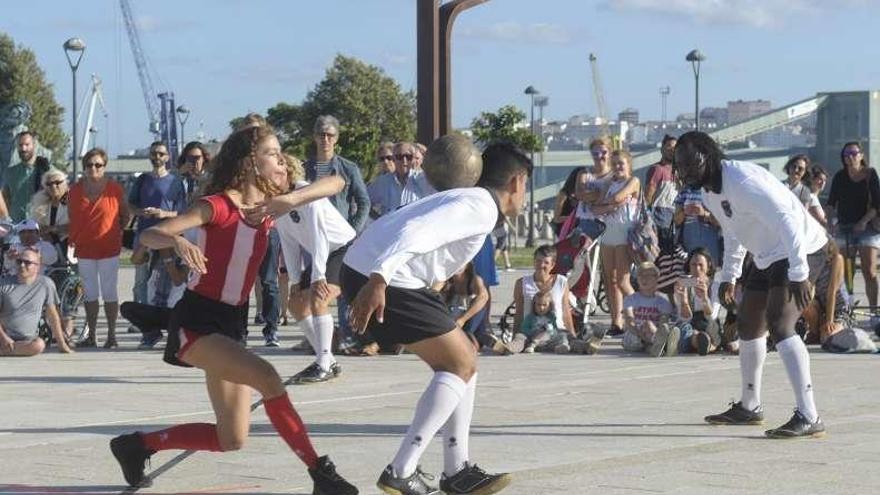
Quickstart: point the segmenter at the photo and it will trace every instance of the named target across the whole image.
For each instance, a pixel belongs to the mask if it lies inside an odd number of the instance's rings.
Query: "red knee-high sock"
[[[146,448],[152,451],[158,451],[174,449],[222,452],[216,429],[216,425],[204,423],[190,423],[175,426],[167,429],[154,432],[141,434]]]
[[[286,393],[271,399],[264,399],[264,405],[266,413],[275,429],[300,459],[311,469],[316,468],[318,456],[311,443],[306,428],[289,399],[288,394]]]

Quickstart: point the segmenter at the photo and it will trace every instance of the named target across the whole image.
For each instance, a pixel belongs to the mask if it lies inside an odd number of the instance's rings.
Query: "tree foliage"
[[[508,105],[502,107],[495,112],[483,112],[471,122],[471,129],[475,142],[488,143],[495,141],[508,141],[516,145],[526,152],[533,151],[541,151],[541,139],[527,128],[518,125],[526,119],[526,114],[513,105]]]
[[[37,63],[34,53],[30,50],[20,46],[16,47],[13,38],[0,32],[0,105],[24,101],[30,105],[32,112],[31,118],[27,123],[28,128],[38,134],[40,144],[53,151],[53,160],[60,163],[64,161],[67,138],[61,127],[64,108],[56,101],[52,85],[46,81],[44,72]]]
[[[382,141],[411,141],[415,134],[415,94],[411,91],[403,92],[398,84],[380,68],[370,65],[351,57],[337,55],[324,77],[307,95],[301,104],[281,102],[266,111],[266,119],[276,130],[285,150],[302,157],[311,157],[314,152],[312,129],[316,118],[321,115],[334,115],[341,124],[337,153],[360,164],[363,175],[369,177],[375,164],[375,151]],[[229,123],[234,127],[239,118]]]

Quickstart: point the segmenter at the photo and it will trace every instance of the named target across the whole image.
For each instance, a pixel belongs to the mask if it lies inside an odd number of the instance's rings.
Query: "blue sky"
[[[702,104],[723,106],[730,99],[770,99],[775,106],[793,102],[818,92],[880,88],[880,45],[873,36],[880,30],[880,0],[492,0],[461,15],[455,25],[453,47],[453,117],[455,126],[466,126],[479,112],[510,104],[528,107],[523,90],[530,83],[551,98],[544,116],[563,119],[575,113],[595,113],[588,59],[590,51],[598,55],[608,107],[613,115],[625,107],[637,107],[644,118],[657,119],[660,113],[659,87],[671,86],[668,104],[670,117],[693,109],[693,75],[684,55],[695,46],[707,55],[702,74]],[[262,112],[280,101],[299,102],[319,80],[337,52],[352,56],[381,67],[407,90],[416,86],[415,0],[132,0],[144,47],[155,70],[157,87],[167,85],[192,112],[186,130],[189,138],[200,128],[210,137],[224,137],[229,119],[250,111]],[[84,92],[90,72],[104,79],[104,92],[110,116],[96,140],[115,154],[149,143],[146,110],[116,0],[40,0],[36,2],[3,2],[0,29],[34,51],[54,88],[59,102],[67,108],[71,101],[70,73],[61,46],[68,37],[81,36],[88,46],[80,71],[80,88]]]

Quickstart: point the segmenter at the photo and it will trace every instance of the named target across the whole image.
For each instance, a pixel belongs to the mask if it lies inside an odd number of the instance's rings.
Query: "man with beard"
[[[730,308],[734,303],[734,280],[741,278],[744,290],[737,308],[742,386],[741,400],[723,413],[705,417],[707,423],[729,425],[755,425],[763,423],[764,417],[760,397],[761,380],[769,330],[785,368],[795,396],[797,407],[791,419],[782,426],[765,432],[769,438],[817,437],[825,434],[825,427],[818,414],[814,400],[808,350],[795,331],[795,324],[812,297],[813,284],[829,267],[829,261],[836,251],[823,228],[806,210],[790,190],[769,172],[756,164],[725,159],[718,145],[704,132],[688,132],[680,137],[675,149],[673,165],[676,173],[686,186],[703,189],[703,203],[719,222],[724,233],[724,258],[719,295],[720,302]],[[753,261],[742,274],[747,250],[753,255]]]
[[[39,188],[41,172],[48,169],[48,163],[36,156],[36,135],[30,131],[23,131],[17,136],[18,148],[18,154],[21,162],[7,169],[3,176],[3,185],[2,192],[4,203],[4,208],[0,208],[0,214],[8,205],[8,216],[16,223],[26,219],[28,206],[32,196]]]

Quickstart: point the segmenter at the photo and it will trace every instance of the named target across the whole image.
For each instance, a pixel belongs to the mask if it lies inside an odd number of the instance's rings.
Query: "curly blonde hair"
[[[242,190],[246,182],[249,173],[254,174],[254,181],[257,188],[269,197],[284,193],[281,189],[270,181],[254,171],[256,160],[256,150],[260,142],[276,135],[271,128],[264,126],[254,126],[240,129],[232,133],[223,144],[219,152],[212,160],[211,177],[205,192],[206,195],[217,194],[230,189]]]

